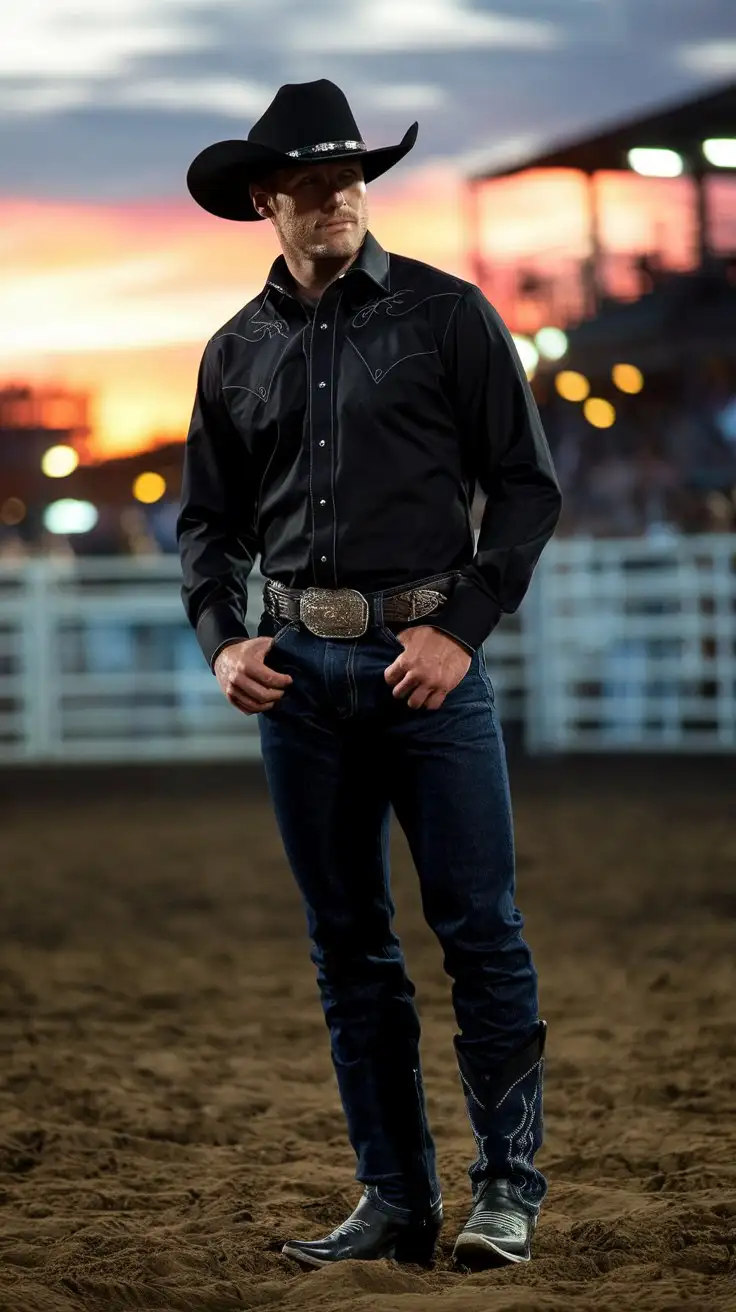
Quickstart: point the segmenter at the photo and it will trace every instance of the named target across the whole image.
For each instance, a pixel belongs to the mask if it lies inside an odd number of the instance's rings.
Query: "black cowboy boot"
[[[473,1207],[468,1221],[457,1239],[452,1257],[458,1262],[476,1268],[530,1261],[531,1243],[541,1203],[547,1188],[544,1176],[533,1166],[533,1158],[543,1139],[542,1094],[546,1023],[541,1020],[534,1040],[493,1070],[479,1071],[455,1041],[462,1082],[466,1092],[466,1105],[479,1156],[468,1172],[473,1186]]]
[[[374,1188],[368,1187],[352,1215],[324,1239],[309,1241],[291,1240],[283,1246],[282,1253],[308,1266],[320,1267],[339,1260],[364,1260],[392,1258],[399,1262],[431,1266],[437,1239],[443,1222],[443,1210],[441,1196],[423,1216],[386,1208]]]

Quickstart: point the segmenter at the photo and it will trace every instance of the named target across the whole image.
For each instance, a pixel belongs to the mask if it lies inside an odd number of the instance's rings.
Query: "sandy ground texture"
[[[472,1145],[452,1050],[453,1018],[438,946],[422,921],[415,878],[401,833],[394,833],[394,882],[400,931],[419,997],[429,1112],[438,1147],[447,1216],[435,1269],[351,1262],[307,1273],[279,1254],[286,1238],[323,1236],[348,1215],[358,1198],[300,906],[258,770],[238,766],[6,775],[0,778],[0,1305],[2,1312],[312,1310],[323,1312],[625,1312],[736,1309],[736,879],[733,761],[512,762],[521,904],[542,980],[542,1014],[549,1020],[545,1147],[539,1159],[551,1183],[530,1266],[468,1275],[450,1264],[453,1239],[467,1216]]]

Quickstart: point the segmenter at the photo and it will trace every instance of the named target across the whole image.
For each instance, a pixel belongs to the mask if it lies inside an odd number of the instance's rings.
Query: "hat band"
[[[321,155],[330,152],[357,151],[364,151],[368,149],[362,140],[353,140],[332,141],[304,147],[284,152],[288,156],[296,159],[300,159],[319,154]]]

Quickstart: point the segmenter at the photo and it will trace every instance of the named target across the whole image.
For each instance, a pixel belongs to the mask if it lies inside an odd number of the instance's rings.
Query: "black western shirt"
[[[420,262],[385,252],[369,232],[354,264],[325,290],[312,313],[298,297],[282,256],[275,261],[264,290],[215,334],[204,349],[185,451],[178,533],[185,609],[210,666],[224,645],[249,637],[245,622],[248,576],[260,552],[262,574],[291,587],[354,588],[364,593],[411,583],[448,571],[462,572],[451,596],[437,616],[418,620],[447,632],[472,652],[480,646],[504,614],[515,611],[526,593],[534,567],[559,518],[562,498],[536,406],[509,332],[477,286]],[[470,509],[478,485],[487,498],[476,550]]]

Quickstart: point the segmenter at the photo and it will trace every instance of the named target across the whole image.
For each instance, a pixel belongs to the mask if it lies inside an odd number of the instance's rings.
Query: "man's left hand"
[[[402,630],[395,635],[406,648],[385,671],[386,682],[393,687],[393,697],[408,697],[408,706],[414,709],[438,710],[446,696],[459,684],[470,668],[471,657],[465,647],[447,634],[428,625],[421,625],[414,628]]]

